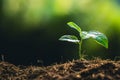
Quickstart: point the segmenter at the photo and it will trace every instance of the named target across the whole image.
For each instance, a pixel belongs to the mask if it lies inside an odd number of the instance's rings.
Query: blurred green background
[[[59,37],[60,37],[65,34],[72,34],[78,36],[77,32],[74,30],[69,28],[66,23],[70,21],[72,21],[79,25],[82,29],[83,30],[95,30],[99,31],[103,33],[108,37],[109,41],[109,49],[106,49],[96,43],[90,39],[91,40],[85,40],[83,43],[83,50],[87,56],[87,58],[92,58],[93,56],[100,57],[106,59],[106,58],[113,59],[117,56],[120,56],[119,52],[120,46],[120,36],[119,38],[120,32],[120,0],[0,0],[0,55],[4,55],[5,60],[12,63],[17,64],[22,64],[26,65],[31,64],[41,64],[48,65],[57,62],[63,62],[68,60],[77,59],[78,59],[78,46],[73,43],[64,42],[58,41]]]

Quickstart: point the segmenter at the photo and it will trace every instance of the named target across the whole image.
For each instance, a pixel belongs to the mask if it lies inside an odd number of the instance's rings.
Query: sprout
[[[76,36],[72,35],[64,35],[59,38],[59,40],[64,41],[72,42],[78,44],[79,46],[79,57],[80,59],[84,59],[82,53],[81,47],[82,45],[82,41],[86,39],[92,38],[94,40],[99,44],[106,48],[108,48],[108,40],[106,36],[104,34],[97,31],[87,31],[89,32],[85,31],[82,31],[80,27],[76,24],[73,22],[68,22],[67,24],[72,28],[76,30],[77,30],[77,31],[79,34],[80,39],[79,40]]]

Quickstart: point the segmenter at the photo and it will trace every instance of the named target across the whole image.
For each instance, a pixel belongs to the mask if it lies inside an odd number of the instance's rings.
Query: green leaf
[[[93,31],[85,32],[87,31],[82,31],[82,39],[84,39],[93,38],[96,42],[105,47],[108,48],[108,40],[106,36],[104,34],[97,31]]]
[[[75,43],[79,43],[79,41],[77,37],[73,35],[63,35],[63,36],[59,38],[59,40],[64,41],[72,42]]]
[[[78,25],[73,22],[68,22],[67,24],[72,28],[73,28],[79,32],[80,33],[81,33],[81,29]]]
[[[89,36],[87,31],[82,31],[81,38],[84,39],[90,38],[92,36]]]

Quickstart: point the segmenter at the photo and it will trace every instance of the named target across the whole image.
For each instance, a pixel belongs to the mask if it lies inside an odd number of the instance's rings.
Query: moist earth
[[[27,66],[19,65],[21,66],[16,66],[13,64],[6,62],[1,61],[0,64],[0,80],[120,80],[120,61],[104,60],[98,59],[94,59],[96,60],[76,60],[65,62],[67,63],[56,64],[49,66],[43,67],[45,66],[37,66],[31,65],[32,66]]]

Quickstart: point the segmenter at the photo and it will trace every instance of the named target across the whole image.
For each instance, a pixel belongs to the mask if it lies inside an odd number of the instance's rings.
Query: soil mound
[[[120,61],[104,60],[96,59],[98,60],[89,60],[91,61],[86,60],[80,61],[82,60],[75,60],[61,64],[57,64],[45,67],[33,66],[27,66],[29,67],[23,66],[16,66],[7,62],[0,62],[0,80],[120,80]]]

